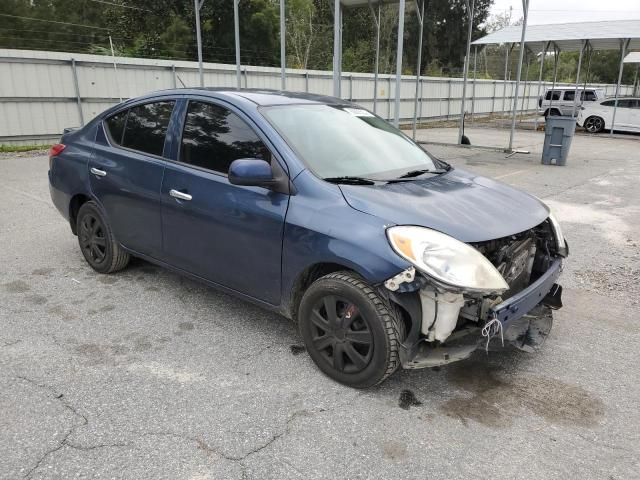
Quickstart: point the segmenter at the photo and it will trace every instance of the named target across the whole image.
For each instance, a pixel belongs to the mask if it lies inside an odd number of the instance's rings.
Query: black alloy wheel
[[[595,116],[589,116],[585,121],[583,125],[585,130],[590,133],[597,133],[601,132],[604,128],[604,121],[602,118]]]
[[[320,370],[331,378],[343,384],[357,388],[366,388],[382,382],[400,366],[399,347],[405,335],[405,326],[400,313],[361,277],[353,272],[343,271],[326,275],[315,281],[305,292],[300,304],[297,317],[301,334],[309,354]]]
[[[129,261],[129,255],[120,245],[115,238],[105,216],[96,203],[92,201],[88,201],[81,206],[78,212],[76,228],[80,249],[85,259],[93,269],[100,273],[111,273],[125,268]]]
[[[78,233],[80,245],[85,258],[90,258],[90,263],[98,265],[104,262],[106,255],[106,240],[104,232],[104,227],[99,218],[90,213],[84,215],[79,225]]]
[[[362,372],[369,364],[373,353],[373,337],[368,323],[356,305],[346,299],[332,295],[327,295],[316,302],[312,310],[312,317],[313,345],[326,363],[339,372],[352,373]]]

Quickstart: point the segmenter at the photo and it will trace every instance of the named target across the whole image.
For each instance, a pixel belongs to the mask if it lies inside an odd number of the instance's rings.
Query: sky
[[[640,0],[529,0],[529,24],[539,24],[610,20],[640,19]],[[513,8],[513,19],[522,17],[522,0],[494,0],[491,14],[496,14],[508,11],[511,5]]]

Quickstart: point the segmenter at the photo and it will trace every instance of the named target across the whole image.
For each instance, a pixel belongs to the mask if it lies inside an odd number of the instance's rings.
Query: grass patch
[[[0,144],[0,153],[9,153],[24,152],[38,150],[43,150],[48,149],[51,145],[8,145]]]

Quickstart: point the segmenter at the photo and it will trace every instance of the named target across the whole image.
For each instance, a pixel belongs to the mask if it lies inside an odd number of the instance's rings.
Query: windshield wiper
[[[338,177],[327,177],[322,179],[326,181],[332,183],[340,184],[363,185],[374,185],[375,181],[370,179],[354,176],[340,176]]]
[[[400,179],[404,179],[417,177],[426,173],[441,174],[446,172],[450,169],[420,169],[418,170],[412,170],[405,173],[396,178]]]

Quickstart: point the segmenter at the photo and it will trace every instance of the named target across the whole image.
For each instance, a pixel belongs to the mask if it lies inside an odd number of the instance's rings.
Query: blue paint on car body
[[[63,135],[61,142],[68,147],[53,160],[49,176],[52,201],[63,216],[72,223],[74,198],[91,198],[103,209],[118,241],[129,252],[194,277],[292,317],[296,288],[302,276],[316,265],[337,265],[356,272],[372,285],[378,285],[411,265],[390,247],[384,231],[395,224],[419,225],[436,229],[464,242],[478,242],[520,232],[538,225],[549,215],[541,201],[501,183],[456,169],[438,176],[398,183],[363,185],[332,184],[316,176],[260,110],[277,105],[323,105],[357,107],[351,103],[330,97],[298,93],[194,88],[162,91],[122,102],[94,118],[85,127]],[[181,163],[179,157],[188,101],[213,102],[235,113],[256,133],[290,181],[292,190],[288,195],[260,187],[232,185],[226,176]],[[175,101],[161,155],[149,155],[114,145],[104,125],[105,119],[130,108],[156,101]],[[194,197],[191,202],[182,202],[171,196],[172,188]],[[101,178],[90,174],[91,167],[108,170],[109,175]]]

